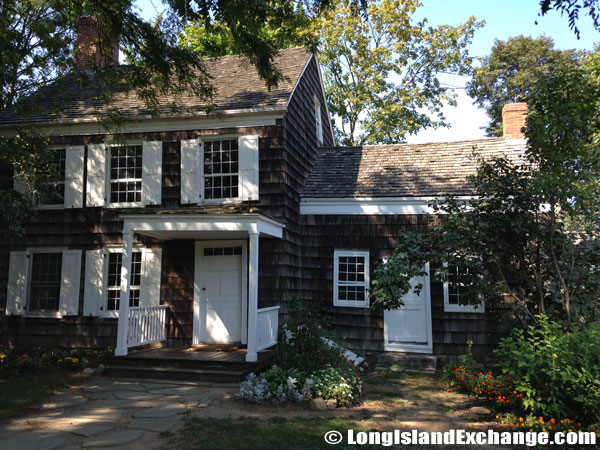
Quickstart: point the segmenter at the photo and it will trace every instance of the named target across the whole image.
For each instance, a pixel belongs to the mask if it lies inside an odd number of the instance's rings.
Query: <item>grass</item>
[[[35,375],[12,378],[0,379],[0,422],[5,422],[15,418],[20,417],[30,412],[38,406],[49,396],[56,390],[64,387],[69,384],[76,383],[78,379],[68,374],[60,373]]]
[[[269,420],[247,419],[226,419],[196,418],[192,417],[185,420],[184,426],[180,433],[172,439],[166,448],[186,450],[220,450],[225,448],[229,450],[253,450],[259,448],[263,450],[279,450],[283,448],[287,450],[322,450],[334,448],[338,449],[375,448],[380,449],[382,445],[346,445],[347,430],[352,429],[355,433],[372,430],[364,425],[351,420],[337,418],[321,418],[285,420],[280,418]],[[343,439],[342,443],[333,446],[325,442],[324,434],[332,430],[336,430],[342,433]],[[422,449],[449,449],[458,447],[426,446],[418,446]],[[409,448],[409,446],[401,446],[393,448]]]

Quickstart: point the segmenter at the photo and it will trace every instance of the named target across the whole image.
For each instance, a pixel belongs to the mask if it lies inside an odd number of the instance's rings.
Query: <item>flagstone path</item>
[[[209,406],[212,402],[234,397],[239,389],[239,385],[150,380],[129,380],[105,378],[97,378],[83,384],[66,388],[46,400],[37,414],[0,425],[0,449],[14,450],[43,450],[120,447],[130,449],[145,449],[159,448],[167,442],[163,433],[171,431],[185,415]]]

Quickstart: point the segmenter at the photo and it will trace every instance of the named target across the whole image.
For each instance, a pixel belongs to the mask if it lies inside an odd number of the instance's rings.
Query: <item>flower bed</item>
[[[278,343],[275,364],[268,370],[258,374],[252,373],[241,383],[239,398],[254,403],[269,401],[280,403],[291,401],[304,404],[314,398],[331,399],[336,400],[338,406],[347,406],[359,403],[363,386],[360,370],[341,353],[342,348],[333,344],[325,330],[319,325],[317,320],[311,320],[309,312],[297,310],[292,313],[292,319],[284,325]]]
[[[498,373],[478,370],[470,352],[471,344],[463,362],[446,365],[443,371],[444,383],[448,391],[456,391],[483,398],[498,412],[497,419],[511,428],[555,433],[559,431],[596,430],[600,421],[600,325],[594,324],[584,329],[567,332],[558,324],[550,321],[545,317],[539,315],[537,326],[529,328],[526,335],[522,330],[516,331],[514,336],[502,339],[494,353],[498,360]]]

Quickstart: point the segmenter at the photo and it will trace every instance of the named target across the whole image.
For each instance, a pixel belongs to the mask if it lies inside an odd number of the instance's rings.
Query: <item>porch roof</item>
[[[124,220],[123,233],[134,233],[164,240],[181,239],[232,239],[245,238],[250,234],[256,234],[266,237],[282,238],[283,230],[286,224],[260,214],[219,214],[215,215],[203,214],[161,215],[135,214],[124,214],[119,217]]]

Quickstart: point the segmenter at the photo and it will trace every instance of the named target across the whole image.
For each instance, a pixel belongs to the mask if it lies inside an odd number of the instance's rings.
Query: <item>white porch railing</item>
[[[278,323],[278,315],[280,306],[273,306],[273,307],[258,309],[257,312],[257,327],[256,352],[260,351],[270,347],[276,345],[277,341]]]
[[[128,320],[127,347],[134,347],[164,341],[166,340],[166,305],[161,305],[157,306],[150,306],[130,307],[128,311]]]

